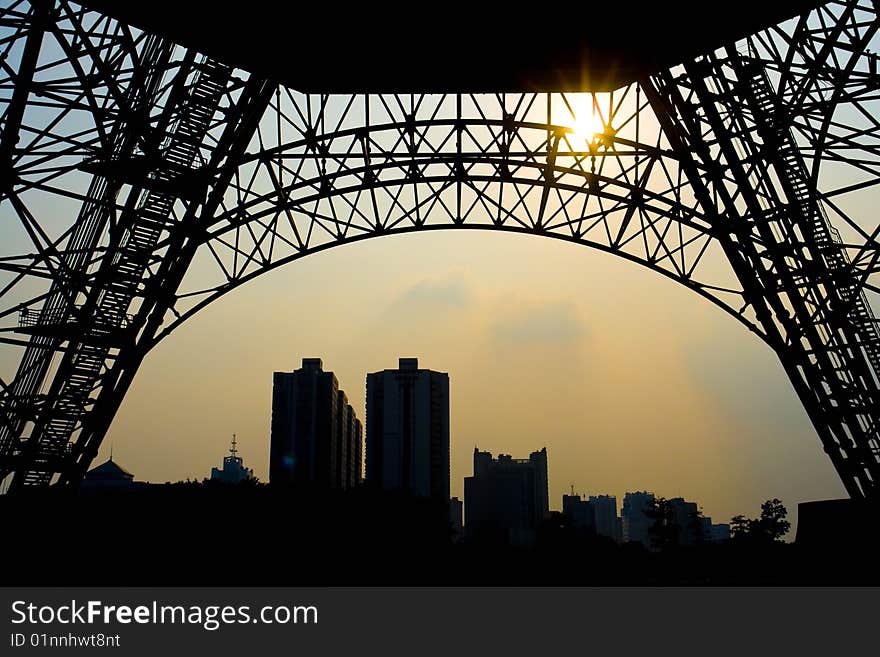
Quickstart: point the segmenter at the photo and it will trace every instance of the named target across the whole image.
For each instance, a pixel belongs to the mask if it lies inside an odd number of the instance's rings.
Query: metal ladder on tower
[[[42,389],[52,361],[64,342],[75,338],[70,334],[77,332],[77,299],[84,291],[83,285],[94,268],[98,248],[122,185],[99,173],[95,173],[72,229],[70,238],[59,260],[59,275],[53,280],[43,305],[39,309],[25,308],[20,309],[19,330],[31,337],[12,383],[0,403],[0,480],[12,469],[26,441],[19,439],[28,421],[36,421],[48,401]],[[106,156],[109,160],[125,160],[131,157],[138,144],[138,131],[129,128],[146,117],[161,95],[161,84],[173,46],[162,38],[150,36],[139,56],[140,71],[132,77],[111,129],[112,143]]]
[[[867,383],[876,387],[880,381],[880,333],[875,316],[859,282],[839,233],[830,223],[821,204],[811,193],[810,178],[790,130],[786,124],[777,120],[777,111],[771,91],[771,85],[763,66],[755,62],[747,62],[744,67],[749,76],[747,82],[749,90],[759,109],[761,116],[755,119],[764,121],[763,129],[769,132],[777,145],[782,166],[776,169],[793,196],[790,200],[810,231],[808,238],[815,243],[830,276],[826,284],[835,287],[846,307],[845,318],[855,327],[858,337],[858,343],[850,346],[857,350],[861,347],[877,381]]]
[[[231,77],[232,68],[205,57],[199,64],[199,72],[193,81],[161,148],[158,166],[150,175],[136,210],[119,222],[125,226],[109,272],[88,317],[83,318],[83,334],[67,374],[40,436],[35,462],[48,464],[73,456],[70,439],[87,410],[90,398],[99,383],[101,373],[116,335],[126,328],[129,308],[136,295],[160,235],[174,224],[173,206],[186,187],[188,177],[196,174],[193,165]],[[25,468],[23,486],[48,484],[54,471],[51,467]]]

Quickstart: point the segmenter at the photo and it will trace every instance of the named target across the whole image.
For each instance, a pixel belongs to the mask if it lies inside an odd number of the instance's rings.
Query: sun
[[[597,107],[595,95],[589,93],[571,94],[567,95],[565,106],[565,116],[561,117],[564,125],[572,130],[572,138],[575,142],[591,144],[604,133],[605,128],[600,111]]]
[[[575,117],[572,126],[576,138],[591,143],[597,136],[603,132],[603,129],[601,121],[593,108],[580,108]]]

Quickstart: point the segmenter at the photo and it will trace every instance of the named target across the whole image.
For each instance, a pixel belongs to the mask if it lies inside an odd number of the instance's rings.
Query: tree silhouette
[[[702,509],[698,507],[697,511],[689,513],[688,528],[689,535],[694,545],[701,545],[710,541],[712,537],[706,533],[703,522],[704,518]]]
[[[731,518],[731,535],[734,540],[749,540],[762,543],[769,543],[780,542],[785,534],[789,532],[791,524],[787,519],[787,510],[778,498],[765,501],[761,506],[761,516],[757,519],[751,519],[738,515]]]
[[[740,514],[731,518],[730,525],[731,538],[737,540],[737,539],[741,540],[748,537],[751,532],[751,524],[753,521]]]
[[[790,530],[791,524],[787,519],[787,511],[785,507],[779,499],[775,498],[764,502],[761,506],[761,514],[758,520],[758,530],[762,538],[771,542],[776,542],[781,541],[783,536]]]
[[[666,499],[662,497],[656,497],[644,509],[644,515],[653,521],[648,530],[652,549],[665,550],[678,545],[680,527],[675,521],[673,505]]]

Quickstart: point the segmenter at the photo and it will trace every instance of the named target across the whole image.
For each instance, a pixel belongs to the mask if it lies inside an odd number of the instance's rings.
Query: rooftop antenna
[[[236,457],[235,456],[237,452],[236,446],[237,444],[236,438],[236,434],[234,432],[232,435],[232,445],[230,451],[232,457]]]

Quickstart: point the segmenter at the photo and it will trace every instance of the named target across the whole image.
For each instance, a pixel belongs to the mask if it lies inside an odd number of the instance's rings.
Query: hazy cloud
[[[494,338],[501,342],[513,344],[537,344],[546,343],[558,345],[576,340],[587,334],[587,327],[579,316],[575,304],[568,302],[560,302],[530,308],[519,311],[509,317],[494,324],[492,330]]]
[[[462,308],[468,305],[472,295],[466,282],[460,277],[441,280],[424,280],[407,289],[393,301],[392,307],[396,309],[405,306],[415,306],[420,308],[433,307],[440,309]]]
[[[812,432],[803,409],[797,404],[795,394],[774,353],[762,343],[747,342],[748,348],[742,347],[734,350],[724,347],[738,339],[734,332],[743,332],[745,328],[734,322],[718,323],[707,329],[694,330],[688,335],[687,346],[681,353],[682,367],[697,387],[713,398],[718,406],[733,418],[758,425],[778,427],[782,433],[793,435]]]

